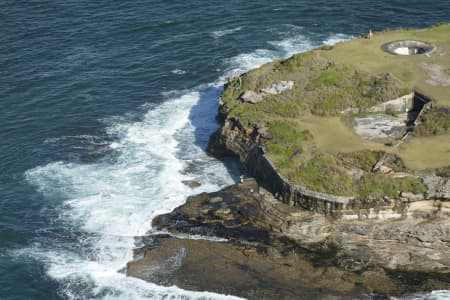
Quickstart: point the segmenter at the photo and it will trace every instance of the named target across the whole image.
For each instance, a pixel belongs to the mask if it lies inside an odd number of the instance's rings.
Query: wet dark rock
[[[194,180],[183,180],[182,183],[189,187],[193,189],[201,186],[202,185],[198,182]]]

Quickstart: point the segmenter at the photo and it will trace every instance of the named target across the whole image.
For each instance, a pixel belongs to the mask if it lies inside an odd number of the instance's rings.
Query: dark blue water
[[[213,294],[191,293],[174,288],[166,288],[126,278],[119,271],[131,257],[133,237],[149,230],[152,216],[171,210],[193,192],[179,182],[185,178],[201,181],[203,191],[215,190],[235,180],[233,169],[205,155],[203,150],[209,135],[217,126],[214,121],[218,98],[225,76],[236,70],[247,70],[270,60],[280,58],[326,43],[331,43],[373,30],[397,27],[425,27],[441,21],[450,22],[450,3],[446,0],[428,2],[413,0],[365,1],[276,1],[20,1],[2,0],[0,4],[0,99],[2,106],[0,115],[0,299],[128,299],[221,297]]]

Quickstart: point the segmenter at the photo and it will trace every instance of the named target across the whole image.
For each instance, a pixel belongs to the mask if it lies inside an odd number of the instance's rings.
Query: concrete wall
[[[292,206],[299,206],[305,209],[317,212],[325,215],[340,216],[342,211],[348,208],[346,207],[355,201],[355,197],[345,197],[332,195],[314,191],[300,185],[294,185],[280,175],[277,171],[275,167],[265,155],[263,149],[258,146],[253,148],[243,160],[249,174],[257,180],[259,184],[271,192],[280,200]]]
[[[400,112],[405,112],[406,108],[410,109],[413,105],[414,92],[400,97],[396,99],[384,102],[370,108],[366,110],[369,112],[384,112],[387,110],[397,111]]]

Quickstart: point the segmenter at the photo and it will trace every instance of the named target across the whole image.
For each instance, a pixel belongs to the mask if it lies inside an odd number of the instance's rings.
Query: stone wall
[[[405,110],[411,108],[413,105],[414,92],[400,97],[396,99],[384,102],[370,108],[366,111],[371,112],[385,112],[388,110],[396,111],[401,112],[405,112]]]
[[[355,197],[349,197],[337,196],[314,191],[300,185],[294,185],[280,175],[277,171],[275,167],[266,156],[262,147],[258,146],[253,139],[238,128],[243,127],[238,124],[231,124],[229,120],[227,124],[212,135],[208,147],[208,152],[216,156],[222,156],[232,154],[238,156],[241,162],[246,168],[248,174],[256,179],[260,185],[267,189],[278,199],[293,206],[299,206],[305,209],[326,215],[329,215],[337,217],[341,216],[344,211],[351,210],[353,215],[356,201]]]

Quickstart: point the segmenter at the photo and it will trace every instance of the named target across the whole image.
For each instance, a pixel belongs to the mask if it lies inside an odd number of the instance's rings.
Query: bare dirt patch
[[[448,71],[444,69],[441,65],[435,64],[423,63],[422,66],[428,74],[429,78],[425,81],[429,84],[433,86],[450,86],[450,75]]]

